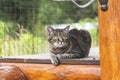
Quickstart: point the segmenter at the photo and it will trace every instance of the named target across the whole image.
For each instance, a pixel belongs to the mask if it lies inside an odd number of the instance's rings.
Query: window
[[[50,25],[54,27],[55,28],[62,28],[68,25],[70,25],[72,30],[72,28],[73,28],[82,29],[80,28],[86,29],[89,31],[92,37],[92,46],[91,48],[89,57],[81,60],[81,62],[76,59],[77,60],[64,60],[60,62],[63,63],[79,64],[78,62],[80,62],[80,64],[90,64],[99,64],[99,56],[98,37],[98,16],[97,5],[97,1],[96,1],[87,7],[85,8],[80,8],[70,1],[62,1],[58,2],[54,0],[0,0],[0,47],[0,56],[1,56],[6,59],[13,60],[18,60],[19,62],[19,59],[24,62],[26,62],[26,57],[28,62],[38,62],[38,60],[41,62],[46,63],[50,63],[48,59],[49,59],[49,54],[48,56],[49,50],[49,48],[47,38],[47,34],[46,29],[47,25]],[[88,0],[84,1],[77,1],[78,4],[83,4],[87,2]],[[32,57],[32,61],[31,59]]]

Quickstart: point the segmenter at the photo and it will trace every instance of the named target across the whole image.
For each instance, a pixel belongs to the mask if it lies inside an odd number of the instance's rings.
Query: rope
[[[86,8],[87,7],[95,1],[96,0],[91,0],[87,3],[83,5],[78,4],[75,0],[71,0],[75,5],[81,8]]]

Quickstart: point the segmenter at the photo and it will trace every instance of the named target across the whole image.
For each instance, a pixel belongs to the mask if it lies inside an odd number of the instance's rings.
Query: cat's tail
[[[82,51],[83,54],[84,52],[85,57],[88,56],[91,45],[91,40],[92,42],[90,33],[86,30],[80,29],[82,30],[73,29],[70,31],[70,35],[71,34],[75,36],[74,39],[75,37],[78,42],[78,44],[80,48]]]

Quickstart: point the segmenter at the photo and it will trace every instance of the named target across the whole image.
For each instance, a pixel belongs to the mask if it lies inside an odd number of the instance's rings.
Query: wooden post
[[[104,12],[105,11],[101,11],[100,6],[100,5],[99,3],[99,9],[98,7],[99,11],[99,38],[100,48],[101,64],[101,77],[102,79],[100,80],[120,80],[120,0],[108,0],[108,10]]]

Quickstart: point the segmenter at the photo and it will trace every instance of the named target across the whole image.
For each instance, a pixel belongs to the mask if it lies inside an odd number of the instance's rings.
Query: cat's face
[[[68,32],[69,30],[69,26],[65,27],[67,28],[61,29],[53,29],[53,28],[49,26],[47,29],[48,31],[48,40],[50,44],[54,47],[59,48],[63,48],[67,46],[68,46],[69,42]]]

